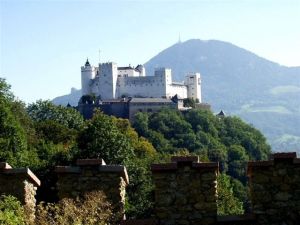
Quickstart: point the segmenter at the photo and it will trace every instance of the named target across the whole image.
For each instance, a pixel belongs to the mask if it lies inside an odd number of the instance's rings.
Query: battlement
[[[55,170],[57,174],[57,186],[59,199],[68,198],[76,198],[82,196],[87,192],[94,191],[102,191],[113,205],[113,212],[116,219],[115,224],[154,225],[177,225],[181,224],[190,225],[223,225],[227,224],[234,225],[283,225],[298,225],[300,220],[300,160],[295,153],[276,153],[267,161],[249,162],[247,171],[249,179],[250,200],[252,204],[252,213],[238,216],[217,216],[217,178],[219,170],[219,164],[215,162],[200,162],[198,156],[174,156],[169,163],[152,164],[151,168],[155,190],[155,212],[152,218],[141,220],[123,220],[125,199],[125,188],[129,182],[126,167],[119,165],[108,165],[101,159],[78,159],[75,166],[58,166]],[[1,162],[0,167],[0,193],[12,194],[21,200],[34,216],[35,201],[34,197],[36,188],[40,184],[38,178],[28,169],[13,169],[9,164]]]
[[[174,224],[214,224],[217,219],[217,184],[216,180],[218,175],[219,165],[218,163],[203,163],[199,162],[199,158],[195,156],[186,157],[176,156],[171,158],[171,163],[157,164],[153,164],[151,168],[153,175],[153,179],[155,187],[155,214],[161,225]]]
[[[151,220],[129,220],[122,223],[127,225],[134,224],[154,224],[159,225],[180,224],[193,225],[191,224],[239,225],[283,225],[281,224],[296,225],[300,220],[300,159],[296,157],[296,153],[274,153],[269,161],[264,161],[248,162],[248,168],[249,186],[253,212],[249,214],[234,216],[217,216],[217,193],[216,189],[217,183],[218,163],[201,163],[197,156],[181,157],[172,157],[171,163],[153,164],[151,167],[155,189],[155,218]]]
[[[57,183],[58,195],[59,199],[68,198],[75,198],[79,196],[82,196],[86,193],[93,191],[102,191],[106,195],[107,199],[111,202],[114,215],[116,220],[120,221],[123,217],[124,213],[125,199],[125,188],[129,182],[127,171],[125,167],[120,165],[106,165],[103,159],[78,159],[76,162],[76,166],[57,166],[55,169],[58,178]]]
[[[35,197],[37,188],[41,184],[39,179],[32,172],[29,168],[12,168],[8,163],[4,162],[0,162],[0,194],[11,195],[15,196],[23,205],[26,213],[29,217],[29,221],[33,222],[35,217],[35,211],[36,201]]]
[[[263,225],[276,224],[297,224],[297,221],[300,221],[300,159],[296,157],[296,152],[291,153],[275,153],[269,161],[248,162],[248,174],[250,186],[250,192],[253,212],[257,217],[258,224]]]

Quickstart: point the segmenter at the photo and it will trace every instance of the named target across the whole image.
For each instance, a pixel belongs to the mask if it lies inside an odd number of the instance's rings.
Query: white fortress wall
[[[118,78],[117,87],[117,97],[122,97],[122,95],[133,97],[165,97],[165,93],[166,88],[165,86],[165,82],[163,82],[161,77],[155,76],[149,76],[145,77],[120,77]]]
[[[118,64],[110,62],[112,63],[103,63],[99,65],[99,86],[98,84],[99,91],[99,95],[100,95],[102,99],[114,99],[116,96],[116,85],[118,73],[117,66],[117,65]]]
[[[202,99],[201,98],[201,80],[200,73],[188,73],[185,80],[185,84],[186,84],[188,88],[187,97],[189,98],[198,99],[201,104]]]
[[[90,86],[93,78],[94,80],[96,72],[96,71],[95,67],[89,66],[91,65],[81,66],[81,81],[82,91],[82,95],[87,95],[91,93],[91,89]]]
[[[183,84],[176,83],[172,83],[167,86],[167,91],[166,93],[168,97],[172,97],[176,95],[177,94],[179,98],[187,98],[187,87]]]
[[[100,63],[98,67],[92,67],[87,59],[85,66],[81,67],[82,95],[93,94],[97,96],[101,96],[102,99],[111,99],[120,98],[123,96],[157,98],[171,98],[177,94],[179,98],[188,98],[198,99],[201,103],[201,80],[200,73],[190,73],[185,76],[185,81],[181,83],[177,82],[172,82],[172,76],[171,69],[165,68],[161,68],[155,69],[154,76],[145,76],[146,73],[143,65],[139,65],[135,68],[130,66],[124,67],[117,67],[117,64],[112,62],[106,63]]]
[[[136,71],[132,68],[128,68],[124,67],[125,68],[120,67],[123,69],[118,68],[118,77],[139,77],[140,75],[140,73]]]

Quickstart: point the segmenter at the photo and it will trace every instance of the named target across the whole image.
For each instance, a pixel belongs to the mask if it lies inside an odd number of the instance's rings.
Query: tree
[[[61,106],[57,106],[52,103],[53,102],[47,101],[38,100],[36,103],[33,103],[29,105],[27,109],[28,113],[33,120],[37,122],[39,122],[47,120],[52,120],[65,126],[71,129],[73,129],[80,130],[83,125],[84,121],[83,118],[79,112],[72,108]]]
[[[194,99],[192,98],[185,98],[183,101],[184,107],[188,107],[195,108],[195,103],[196,103]]]
[[[249,157],[246,152],[246,151],[242,146],[238,145],[233,145],[228,148],[228,172],[231,176],[240,180],[244,183],[246,182],[246,176],[245,178],[246,172],[246,167],[248,160],[249,162]]]
[[[7,195],[9,196],[2,195],[0,198],[0,224],[15,225],[25,225],[25,215],[23,207],[22,207],[20,202],[13,196]]]
[[[149,129],[148,125],[149,121],[149,117],[148,114],[144,113],[138,112],[134,117],[133,127],[136,129],[137,133],[141,136],[147,137],[148,135]]]
[[[220,123],[224,123],[221,130],[220,129],[219,136],[221,140],[226,146],[237,145],[241,145],[245,149],[251,160],[266,160],[271,152],[270,146],[268,145],[264,136],[258,130],[251,126],[245,123],[240,119],[236,117],[226,117],[222,119],[221,118]]]
[[[12,110],[12,105],[14,98],[12,94],[9,90],[10,86],[6,83],[4,79],[0,79],[0,146],[1,150],[0,155],[0,160],[8,162],[13,166],[17,165],[18,160],[17,157],[18,153],[27,150],[27,140],[25,131],[21,125],[19,121],[14,114]]]
[[[243,203],[236,198],[233,194],[233,188],[230,182],[230,178],[228,175],[224,174],[219,174],[218,179],[218,189],[217,187],[218,193],[218,198],[217,203],[218,215],[234,215],[243,214],[244,210],[243,209]]]
[[[154,162],[155,157],[147,157],[143,158],[134,158],[127,164],[127,168],[130,182],[127,188],[127,192],[126,211],[126,215],[130,218],[148,218],[152,215],[153,211],[154,201],[153,195],[154,187],[152,181],[152,174],[150,168],[150,164]]]
[[[44,121],[36,122],[35,124],[35,128],[39,138],[49,142],[54,142],[52,143],[57,144],[61,143],[67,146],[72,142],[76,140],[77,131],[75,129],[71,129],[64,125],[55,121],[56,120],[46,120]]]
[[[78,139],[78,145],[80,149],[78,153],[77,157],[90,158],[102,158],[109,164],[126,164],[126,162],[134,156],[133,148],[125,134],[121,133],[111,117],[108,116],[99,111],[96,111],[92,119],[86,122],[86,126],[80,133]]]

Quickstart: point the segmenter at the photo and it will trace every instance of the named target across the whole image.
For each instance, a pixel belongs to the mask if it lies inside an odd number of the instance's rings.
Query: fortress
[[[181,82],[173,82],[172,79],[171,69],[161,68],[156,69],[153,76],[146,76],[144,65],[139,65],[134,68],[130,66],[126,67],[118,67],[116,63],[111,62],[107,63],[99,63],[98,67],[91,66],[88,60],[87,60],[84,66],[81,67],[82,96],[89,95],[94,95],[102,100],[117,99],[126,97],[147,98],[162,98],[169,99],[176,95],[179,99],[192,98],[197,102],[201,103],[201,80],[200,73],[188,73],[185,78],[185,81]]]

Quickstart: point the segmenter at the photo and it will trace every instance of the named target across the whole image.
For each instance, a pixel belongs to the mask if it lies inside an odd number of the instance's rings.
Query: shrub
[[[58,225],[65,224],[88,225],[94,225],[92,224],[102,225],[109,224],[113,219],[110,203],[106,199],[105,195],[101,191],[88,192],[90,193],[85,194],[83,198],[71,199],[66,198],[57,203],[40,203],[37,207],[36,225]]]
[[[0,224],[11,225],[25,225],[25,221],[24,218],[25,218],[24,214],[24,210],[19,201],[15,197],[10,195],[6,196],[7,195],[2,195],[0,198]]]

